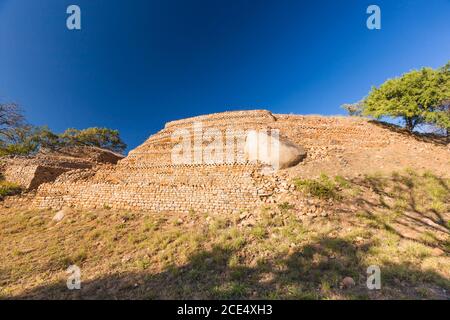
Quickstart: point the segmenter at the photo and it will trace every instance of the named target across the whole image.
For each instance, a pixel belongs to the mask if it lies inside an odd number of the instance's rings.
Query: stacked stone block
[[[207,164],[203,163],[179,165],[172,162],[171,153],[177,142],[172,137],[178,130],[187,130],[193,142],[195,136],[202,132],[195,132],[196,124],[201,123],[203,132],[211,127],[222,131],[224,142],[226,129],[239,131],[279,129],[280,135],[306,148],[308,155],[304,162],[313,164],[333,155],[339,160],[340,153],[372,152],[387,147],[394,141],[399,142],[403,138],[395,133],[372,124],[363,118],[280,115],[275,115],[265,110],[248,111],[225,112],[169,122],[163,129],[134,150],[116,165],[109,165],[87,170],[75,170],[62,174],[53,183],[45,183],[39,186],[34,202],[36,206],[46,208],[60,208],[64,206],[87,208],[108,208],[134,210],[189,212],[191,210],[215,213],[225,213],[254,208],[271,197],[272,193],[291,188],[290,182],[282,177],[284,172],[274,173],[278,177],[269,179],[261,178],[261,164],[236,162],[229,162],[218,164]],[[296,174],[302,174],[303,163],[293,168]],[[192,142],[194,152],[199,146]],[[245,133],[238,137],[245,139]]]

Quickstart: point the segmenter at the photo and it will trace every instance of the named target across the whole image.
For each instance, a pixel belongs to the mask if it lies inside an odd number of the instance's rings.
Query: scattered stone
[[[122,263],[126,263],[130,261],[131,260],[131,256],[129,255],[125,255],[121,260]]]
[[[432,251],[432,255],[435,256],[440,256],[444,255],[445,252],[441,249],[436,247],[437,248],[433,248]]]
[[[345,277],[342,281],[341,283],[341,287],[344,289],[348,289],[354,287],[355,285],[355,280],[354,282],[353,278],[349,277]]]
[[[251,227],[255,225],[256,222],[255,219],[250,219],[243,221],[241,224],[241,226],[247,227]]]
[[[244,219],[249,215],[248,211],[244,211],[239,217],[242,221]]]
[[[53,221],[58,222],[62,221],[66,214],[68,214],[68,209],[63,209],[59,211],[58,211],[52,219]]]

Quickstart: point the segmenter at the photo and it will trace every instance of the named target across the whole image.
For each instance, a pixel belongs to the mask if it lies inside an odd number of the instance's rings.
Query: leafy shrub
[[[279,209],[285,211],[286,209],[286,211],[294,208],[295,206],[287,202],[284,202],[278,205]]]
[[[351,186],[350,182],[345,179],[344,177],[338,175],[334,177],[335,182],[343,189],[347,189],[351,187]]]
[[[5,181],[0,181],[0,200],[7,196],[10,196],[18,194],[22,191],[22,188],[18,185],[17,184]]]
[[[318,179],[301,179],[299,178],[294,180],[294,183],[298,189],[312,196],[322,199],[336,199],[340,198],[337,188],[336,183],[332,180],[325,174],[321,174]]]

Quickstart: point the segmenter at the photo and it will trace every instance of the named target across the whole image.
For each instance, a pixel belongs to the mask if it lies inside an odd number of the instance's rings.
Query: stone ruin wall
[[[196,149],[194,142],[196,136],[199,136],[208,129],[219,129],[222,134],[222,142],[226,143],[226,137],[227,129],[234,131],[236,138],[234,142],[234,159],[239,159],[239,151],[237,147],[238,140],[245,142],[246,134],[246,130],[250,130],[271,129],[270,124],[276,120],[274,116],[268,111],[262,110],[254,110],[250,111],[240,111],[220,113],[174,121],[167,123],[164,129],[152,136],[143,144],[130,152],[127,158],[121,161],[119,165],[130,167],[168,167],[172,166],[171,151],[180,141],[173,138],[173,134],[181,131],[178,130],[189,130],[192,150]],[[201,123],[201,128],[194,127],[195,123]],[[228,164],[232,165],[236,162],[229,162]],[[222,159],[227,159],[224,155]],[[223,151],[226,151],[224,147]]]
[[[286,136],[294,142],[302,145],[306,148],[313,148],[319,146],[328,146],[339,145],[352,146],[365,149],[382,147],[386,145],[386,136],[388,132],[368,123],[367,119],[354,117],[343,117],[339,116],[333,117],[316,116],[282,115],[277,115],[277,121],[275,127],[280,129]]]
[[[37,169],[38,171],[38,166],[34,165],[24,165],[21,163],[17,164],[4,164],[4,168],[2,168],[2,178],[10,182],[17,184],[26,189],[30,189],[33,184],[32,182],[34,179]]]
[[[72,147],[70,148],[65,148],[55,151],[44,150],[33,157],[20,156],[2,159],[0,165],[0,171],[3,179],[7,181],[15,183],[27,190],[32,190],[38,188],[41,184],[55,181],[63,173],[79,169],[91,169],[100,164],[114,164],[124,157],[108,151],[93,147]]]
[[[265,193],[264,188],[259,188],[252,176],[254,172],[259,170],[259,164],[244,163],[173,165],[171,159],[171,150],[177,142],[172,141],[172,135],[176,129],[190,129],[193,142],[194,138],[192,123],[202,121],[203,129],[232,127],[236,130],[266,128],[268,123],[275,119],[269,111],[258,111],[236,112],[198,117],[168,123],[163,130],[152,136],[143,144],[134,150],[116,165],[101,169],[93,173],[81,170],[69,172],[61,176],[53,183],[44,184],[39,187],[34,203],[39,207],[59,208],[65,206],[89,208],[100,208],[105,207],[117,209],[136,210],[174,211],[187,212],[191,210],[197,210],[223,213],[256,207]]]
[[[57,177],[66,172],[76,169],[82,169],[91,168],[91,165],[80,163],[65,163],[59,164],[36,161],[32,159],[25,159],[18,158],[14,159],[10,159],[3,164],[2,173],[3,178],[7,181],[15,183],[27,190],[31,190],[35,189],[41,184],[54,181]]]
[[[176,143],[171,138],[176,129],[188,129],[193,137],[192,124],[201,121],[204,130],[208,128],[218,128],[223,131],[227,128],[237,129],[280,129],[280,135],[286,137],[307,149],[309,159],[323,147],[338,151],[342,146],[356,148],[378,148],[386,144],[386,133],[377,133],[378,128],[368,125],[367,120],[355,118],[308,116],[274,115],[268,111],[262,110],[229,112],[169,122],[164,129],[152,136],[144,143],[131,152],[115,166],[106,166],[95,171],[89,170],[76,170],[63,174],[53,183],[45,183],[40,186],[34,201],[35,205],[42,208],[59,208],[66,206],[89,208],[100,208],[104,207],[117,209],[188,212],[192,210],[207,212],[224,213],[253,208],[264,202],[274,189],[278,190],[280,183],[285,186],[287,181],[273,182],[278,180],[259,176],[260,165],[247,163],[228,163],[216,165],[172,165],[171,160],[171,150]]]
[[[254,207],[259,200],[258,192],[247,166],[227,166],[222,166],[188,167],[176,168],[165,172],[158,171],[147,171],[142,177],[142,181],[125,183],[108,181],[104,182],[88,180],[65,182],[63,176],[53,184],[45,184],[41,186],[35,199],[36,203],[39,207],[52,208],[60,208],[64,206],[70,206],[86,208],[106,208],[134,210],[168,211],[187,212],[191,210],[223,213],[248,208]],[[172,175],[172,170],[177,172]]]

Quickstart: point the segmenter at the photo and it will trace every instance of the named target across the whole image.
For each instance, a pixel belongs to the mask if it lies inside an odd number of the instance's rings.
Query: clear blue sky
[[[130,1],[116,0],[0,0],[0,98],[2,102],[13,101],[22,105],[30,122],[36,125],[47,125],[57,133],[68,127],[83,128],[93,126],[104,126],[118,129],[131,148],[141,143],[151,134],[162,128],[166,121],[200,114],[237,109],[266,108],[278,113],[321,114],[341,114],[340,104],[356,101],[366,95],[372,85],[378,85],[388,78],[422,66],[438,67],[450,60],[450,0],[407,0],[385,1],[346,0],[338,1],[190,0]],[[82,12],[82,31],[69,31],[66,27],[66,7],[71,4],[80,5]],[[371,4],[380,5],[382,13],[382,29],[371,31],[366,28],[366,7]]]

